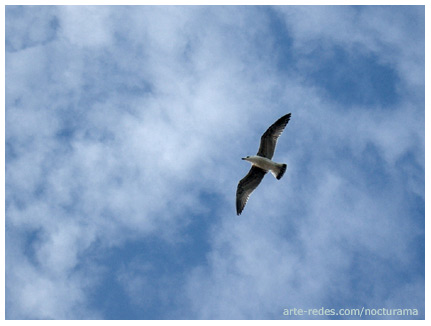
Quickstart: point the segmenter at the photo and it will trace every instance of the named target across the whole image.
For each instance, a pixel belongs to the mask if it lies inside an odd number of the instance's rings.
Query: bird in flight
[[[241,159],[248,161],[252,164],[251,168],[247,175],[241,180],[239,181],[236,194],[236,205],[237,215],[241,214],[251,193],[255,190],[260,183],[267,172],[269,171],[279,180],[285,173],[287,165],[285,164],[277,163],[271,160],[274,154],[275,149],[278,137],[280,136],[290,119],[292,113],[289,113],[278,119],[275,123],[271,125],[261,137],[259,150],[255,156],[248,156]]]

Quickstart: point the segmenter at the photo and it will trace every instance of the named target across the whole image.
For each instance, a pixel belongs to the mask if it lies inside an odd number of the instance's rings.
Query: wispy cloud
[[[332,7],[72,7],[6,7],[6,318],[31,318],[211,318],[280,319],[284,308],[343,308],[367,306],[371,308],[417,308],[424,317],[424,7]],[[287,173],[280,182],[268,175],[249,200],[244,216],[235,217],[234,195],[237,182],[250,168],[238,159],[256,152],[260,135],[276,118],[290,111],[293,118],[281,137],[274,159],[288,164]]]

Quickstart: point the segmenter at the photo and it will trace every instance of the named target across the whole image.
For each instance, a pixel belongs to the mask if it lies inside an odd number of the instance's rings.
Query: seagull
[[[286,170],[287,166],[286,164],[277,163],[271,160],[274,154],[275,149],[278,137],[280,136],[290,119],[292,113],[289,113],[280,118],[267,129],[265,133],[261,137],[260,146],[256,156],[248,156],[241,159],[248,161],[252,164],[251,168],[247,175],[241,180],[239,181],[236,194],[236,205],[237,215],[241,214],[251,193],[255,190],[260,183],[267,172],[270,171],[278,181],[283,176]]]

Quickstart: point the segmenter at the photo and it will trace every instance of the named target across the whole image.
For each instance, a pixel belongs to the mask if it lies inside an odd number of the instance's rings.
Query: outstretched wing
[[[268,159],[272,159],[275,149],[278,137],[280,136],[290,119],[292,113],[289,113],[279,119],[267,129],[267,131],[262,135],[259,149],[257,155],[268,158]]]
[[[240,215],[243,210],[250,195],[256,188],[260,183],[267,171],[255,166],[252,166],[249,172],[238,184],[236,196],[236,203],[237,215]]]

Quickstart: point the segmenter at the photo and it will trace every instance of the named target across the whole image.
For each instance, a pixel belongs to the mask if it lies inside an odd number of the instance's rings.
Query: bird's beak
[[[242,160],[246,160],[246,158],[242,158]]]

